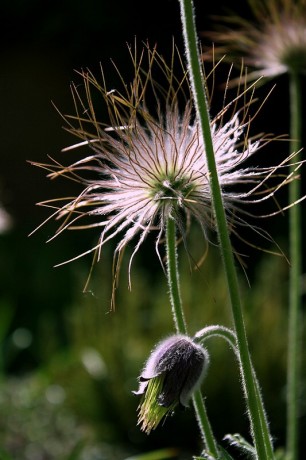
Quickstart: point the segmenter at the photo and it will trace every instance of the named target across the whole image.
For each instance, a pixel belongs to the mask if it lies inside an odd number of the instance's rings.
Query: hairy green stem
[[[177,256],[176,239],[176,226],[174,220],[169,218],[167,223],[166,234],[167,267],[167,275],[169,290],[170,299],[175,327],[177,333],[187,334],[187,328],[183,310],[181,297],[180,290],[179,277]]]
[[[210,120],[208,111],[203,77],[200,63],[192,0],[180,0],[182,25],[189,71],[195,106],[204,139],[207,162],[210,174],[210,184],[213,201],[216,223],[228,286],[236,335],[242,381],[246,399],[252,434],[256,451],[257,458],[261,460],[273,460],[273,449],[268,424],[262,421],[262,408],[253,373],[253,368],[249,351],[239,290],[237,274],[235,267],[234,258],[228,231],[225,212],[223,205],[215,159],[210,126]]]
[[[196,416],[196,418],[202,434],[202,438],[205,446],[206,453],[209,457],[218,460],[219,456],[217,443],[214,437],[210,423],[207,414],[205,405],[200,389],[197,389],[192,396],[192,400]]]
[[[230,329],[224,326],[218,325],[211,325],[204,328],[196,333],[193,340],[197,343],[203,343],[208,339],[214,337],[219,337],[223,339],[228,342],[236,357],[239,362],[239,352],[237,347],[237,343],[236,334]],[[253,377],[256,387],[256,391],[258,399],[260,402],[259,407],[259,411],[261,422],[261,424],[265,438],[265,442],[268,444],[270,441],[269,437],[270,435],[268,431],[263,428],[268,424],[267,416],[266,414],[263,403],[259,384],[254,368],[252,368],[253,373]],[[273,457],[273,451],[272,454]]]
[[[218,325],[212,325],[204,328],[197,332],[194,338],[195,343],[201,343],[212,337],[220,337],[227,341],[235,353],[237,357],[239,356],[237,348],[237,343],[236,336],[234,331],[224,326]]]
[[[169,218],[167,222],[166,233],[167,266],[167,275],[172,312],[177,333],[187,334],[187,329],[182,304],[180,292],[179,276],[177,259],[176,236],[176,227],[174,219]],[[201,394],[199,390],[194,393],[193,402],[197,419],[203,440],[207,451],[217,459],[218,457],[218,448],[208,418],[204,402]]]
[[[298,405],[300,380],[301,348],[301,276],[302,268],[301,253],[302,249],[301,244],[301,209],[299,203],[289,209],[289,228],[290,260],[291,264],[289,278],[289,304],[288,337],[287,374],[287,456],[288,460],[294,460],[298,459]],[[290,132],[292,141],[291,146],[295,152],[301,148],[301,131],[302,127],[301,122],[302,117],[301,104],[301,89],[300,76],[295,72],[290,73],[290,105],[291,125]],[[300,197],[300,180],[294,180],[289,185],[289,203],[295,203]],[[295,157],[297,162],[300,159]]]

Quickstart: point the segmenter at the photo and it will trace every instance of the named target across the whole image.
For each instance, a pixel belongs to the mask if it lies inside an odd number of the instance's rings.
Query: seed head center
[[[155,201],[160,201],[161,203],[165,201],[175,201],[181,206],[183,205],[183,201],[187,198],[195,187],[194,183],[187,177],[168,174],[157,179],[152,183],[151,188],[151,195]]]

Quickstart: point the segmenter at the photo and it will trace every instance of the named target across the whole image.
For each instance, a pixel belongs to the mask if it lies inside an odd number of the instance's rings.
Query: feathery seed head
[[[248,76],[248,81],[256,79],[262,76],[267,77],[274,77],[290,71],[302,73],[306,72],[306,2],[302,0],[262,0],[256,1],[248,0],[254,19],[248,20],[238,16],[220,17],[217,30],[202,34],[212,39],[215,44],[214,55],[217,59],[225,55],[226,59],[242,58],[246,64],[254,69]],[[206,58],[213,55],[209,49],[204,55]]]
[[[160,54],[148,47],[138,56],[130,50],[135,75],[130,85],[126,84],[119,73],[123,86],[122,92],[107,87],[103,69],[100,83],[90,71],[82,72],[84,95],[80,86],[72,85],[72,91],[76,114],[72,116],[63,116],[69,132],[80,139],[79,143],[66,148],[64,152],[78,148],[87,149],[88,154],[68,166],[63,166],[56,161],[50,164],[37,164],[49,171],[49,178],[67,177],[79,183],[81,191],[77,196],[46,201],[40,204],[54,209],[53,217],[62,222],[55,235],[69,229],[100,229],[97,245],[77,257],[93,252],[97,261],[103,246],[114,238],[119,238],[115,253],[115,270],[119,269],[123,249],[133,240],[137,238],[130,262],[149,233],[156,232],[156,249],[162,237],[168,219],[174,219],[185,241],[185,223],[191,219],[196,220],[207,238],[207,231],[215,229],[209,180],[209,174],[202,135],[193,108],[186,71],[181,62],[179,54],[174,53],[170,68]],[[242,217],[241,204],[263,201],[273,197],[274,191],[266,187],[266,180],[289,162],[289,158],[277,167],[263,168],[244,166],[245,161],[267,142],[266,138],[248,139],[250,120],[249,110],[253,100],[253,88],[243,91],[232,101],[226,104],[211,122],[212,136],[220,185],[231,231],[237,233],[236,224],[246,224]],[[105,124],[98,120],[96,109],[98,103],[96,96],[100,97],[108,111],[109,123]],[[292,180],[292,176],[282,178],[278,188]],[[181,78],[175,77],[174,66],[177,61]],[[245,105],[237,111],[237,104],[241,98]],[[154,73],[157,69],[160,80],[154,79]],[[250,95],[249,101],[245,102],[248,90]],[[241,193],[241,184],[246,187]]]

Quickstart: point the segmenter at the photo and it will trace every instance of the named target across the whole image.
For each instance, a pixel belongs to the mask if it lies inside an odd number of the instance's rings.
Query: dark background
[[[71,113],[73,109],[69,86],[72,81],[78,81],[77,71],[85,67],[97,72],[100,63],[112,73],[111,58],[117,63],[122,74],[130,61],[125,44],[133,44],[136,37],[139,48],[143,40],[157,46],[162,55],[170,56],[173,37],[182,54],[183,50],[178,2],[170,0],[145,3],[140,1],[124,2],[89,1],[37,2],[31,1],[2,1],[0,5],[1,21],[1,135],[2,143],[1,168],[2,200],[15,219],[23,225],[35,226],[40,220],[41,210],[33,208],[32,204],[45,197],[45,190],[48,186],[41,173],[27,165],[26,160],[39,161],[56,152],[72,140],[61,128],[62,122],[51,101],[64,113]],[[269,130],[278,134],[288,132],[287,113],[285,109],[288,100],[286,82],[279,80],[278,85],[281,102],[277,95],[267,104],[261,122],[264,129],[269,122]],[[217,1],[207,4],[201,1],[196,1],[197,24],[199,31],[213,28],[211,15],[222,13],[232,6],[230,2]],[[248,10],[240,5],[238,13],[248,15]],[[224,82],[224,73],[216,76]]]
[[[91,300],[81,292],[91,261],[54,269],[53,265],[88,247],[90,236],[71,234],[48,244],[44,244],[56,227],[51,222],[33,236],[27,237],[48,215],[45,209],[34,206],[36,202],[69,192],[69,183],[54,184],[47,180],[43,171],[30,165],[28,161],[45,162],[48,154],[59,159],[61,149],[74,141],[61,127],[62,121],[51,101],[64,113],[73,113],[69,84],[79,79],[75,71],[87,67],[94,71],[99,69],[100,61],[108,71],[111,81],[113,69],[110,60],[114,59],[123,74],[130,60],[125,45],[148,40],[151,45],[157,44],[160,54],[170,55],[173,37],[183,55],[179,8],[178,2],[173,0],[141,1],[26,1],[0,1],[0,152],[0,200],[12,219],[11,229],[0,237],[1,263],[0,295],[1,299],[2,369],[4,380],[16,376],[22,378],[30,373],[42,371],[49,382],[60,381],[73,395],[70,405],[84,421],[97,426],[97,437],[110,443],[121,443],[127,447],[127,453],[174,445],[183,451],[198,448],[194,435],[195,426],[179,416],[169,422],[170,429],[161,429],[150,438],[138,434],[130,426],[135,408],[134,399],[126,409],[121,400],[130,396],[139,367],[156,340],[168,332],[166,325],[155,322],[153,313],[142,308],[130,314],[122,304],[131,302],[123,292],[116,319],[108,320],[109,291],[99,293],[100,281],[109,282],[110,263],[99,272],[94,299],[95,305],[103,311],[99,346],[103,349],[103,334],[112,334],[106,338],[108,360],[116,359],[115,376],[127,379],[122,387],[111,380],[114,390],[103,387],[104,383],[90,383],[92,393],[106,395],[102,402],[92,396],[91,409],[75,402],[89,383],[75,371],[81,387],[73,393],[68,384],[69,379],[55,359],[63,350],[71,350],[92,340],[74,324],[85,322],[78,308],[84,308],[88,315],[91,307],[83,306]],[[284,423],[285,351],[286,293],[282,292],[283,305],[275,318],[277,336],[270,361],[265,359],[266,342],[274,323],[273,306],[270,317],[265,304],[260,312],[254,307],[247,320],[251,330],[251,343],[264,380],[269,407],[275,427],[277,445],[282,446],[284,442]],[[215,368],[217,383],[211,378],[210,387],[217,390],[209,406],[219,439],[231,428],[249,436],[239,389],[232,391],[222,371],[224,356],[220,354],[219,368]],[[259,251],[249,249],[248,273],[252,283],[265,282],[271,288],[255,287],[255,297],[261,304],[267,295],[268,302],[286,288],[288,266],[284,263],[279,267],[273,258],[272,269]],[[288,133],[288,98],[286,77],[281,77],[255,125],[255,130],[279,134]],[[235,7],[236,1],[195,1],[198,31],[212,28],[211,15],[223,13],[226,7]],[[153,309],[154,302],[146,290],[156,286],[161,289],[154,275],[160,270],[154,253],[151,262],[153,274],[145,274],[147,257],[145,253],[139,256],[137,273],[146,280],[140,282],[139,305],[146,299]],[[132,321],[132,314],[142,315],[133,326],[140,324],[138,342],[134,343],[136,359],[126,372],[121,351],[126,345],[128,330],[124,321]],[[277,218],[262,224],[287,251],[287,219]],[[19,329],[29,332],[31,339],[28,346],[18,348],[12,338]],[[107,418],[112,428],[107,430],[98,409],[100,403],[103,407],[103,417]],[[215,321],[213,306],[205,321]],[[250,14],[244,5],[239,5],[239,14]],[[110,351],[113,337],[116,341],[114,357]],[[70,368],[70,361],[63,358],[62,367]],[[277,157],[279,147],[274,147],[272,156]],[[218,273],[218,263],[212,262],[212,268]],[[268,88],[261,88],[259,94],[267,94]],[[142,344],[141,337],[146,334],[147,343]],[[261,323],[266,315],[266,326]],[[105,399],[111,407],[105,407]],[[233,380],[237,374],[232,370]],[[235,380],[233,386],[240,387]]]

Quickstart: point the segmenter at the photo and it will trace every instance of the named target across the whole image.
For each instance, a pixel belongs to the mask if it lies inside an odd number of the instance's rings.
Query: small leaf
[[[193,460],[219,460],[219,456],[217,459],[216,457],[211,455],[212,454],[206,453],[205,451],[201,453],[202,456],[199,456],[193,457]]]
[[[234,460],[232,457],[223,447],[219,446],[218,447],[219,454],[217,458],[204,451],[200,456],[193,457],[193,460]]]
[[[256,455],[256,453],[255,448],[238,433],[234,433],[236,434],[229,434],[224,437],[224,440],[229,441],[230,445],[242,450],[246,453],[248,453],[252,455],[252,456]]]
[[[234,460],[233,458],[223,447],[219,446],[218,446],[220,457],[219,455],[218,460]]]
[[[203,453],[203,455],[205,455],[204,457],[200,456],[202,457],[195,456],[197,457],[193,457],[193,460],[216,460],[215,457],[213,457],[208,454]]]

